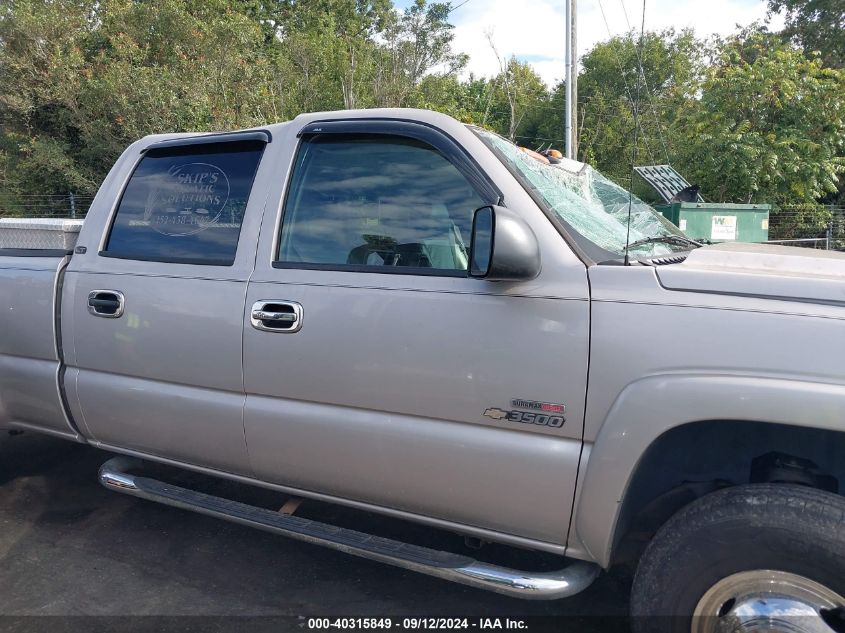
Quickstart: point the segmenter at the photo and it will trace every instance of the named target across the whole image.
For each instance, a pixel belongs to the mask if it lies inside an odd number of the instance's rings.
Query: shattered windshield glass
[[[521,177],[525,185],[538,194],[550,211],[585,238],[602,249],[621,256],[625,254],[629,203],[629,192],[586,164],[564,159],[557,163],[550,163],[539,156],[535,157],[495,133],[478,128],[472,129]],[[645,257],[663,255],[692,247],[683,243],[685,236],[679,229],[650,206],[633,195],[631,214],[630,244],[653,238],[669,238],[670,243],[658,242],[642,243],[629,249],[631,257]],[[671,238],[681,238],[675,243],[671,243]]]

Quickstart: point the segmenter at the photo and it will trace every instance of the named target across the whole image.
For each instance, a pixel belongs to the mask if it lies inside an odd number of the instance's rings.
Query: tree
[[[466,62],[466,56],[454,54],[451,49],[453,27],[448,20],[452,8],[450,3],[416,0],[400,13],[389,0],[242,0],[235,5],[264,28],[267,56],[271,59],[275,73],[274,92],[284,104],[283,109],[287,116],[310,110],[382,106],[404,106],[417,100],[414,94],[425,77],[435,72],[444,76],[455,74]]]
[[[422,105],[470,118],[463,110],[465,91],[455,75],[467,59],[452,52],[451,4],[418,0],[400,13],[389,0],[163,0],[152,2],[130,0],[7,0],[0,14],[0,204],[29,194],[92,194],[119,153],[135,139],[154,132],[227,130],[292,118],[301,112],[356,107]]]
[[[225,130],[290,119],[301,112],[351,107],[410,106],[441,110],[461,120],[483,125],[532,148],[551,144],[562,150],[565,85],[548,90],[529,64],[497,54],[499,72],[493,77],[458,76],[467,59],[453,50],[452,3],[414,0],[401,12],[388,0],[52,0],[5,0],[0,17],[0,214],[5,200],[18,204],[31,194],[92,194],[119,153],[133,140],[153,132]],[[821,197],[834,195],[837,177],[843,173],[844,70],[825,68],[841,52],[842,0],[769,0],[770,10],[786,9],[790,41],[755,26],[726,41],[702,42],[686,31],[645,33],[640,50],[638,34],[631,33],[597,45],[584,58],[579,84],[579,157],[622,182],[629,178],[634,132],[632,113],[635,88],[642,66],[638,148],[639,164],[669,162],[702,187],[706,198],[813,205]]]
[[[436,110],[447,114],[466,123],[479,123],[480,119],[472,108],[472,98],[469,92],[467,83],[461,81],[456,74],[429,74],[421,80],[407,104],[413,107]]]
[[[261,48],[261,28],[242,14],[231,11],[223,0],[160,0],[154,3],[114,0],[92,2],[16,0],[0,23],[0,100],[4,122],[0,135],[7,196],[35,194],[93,194],[111,164],[131,141],[154,132],[189,130],[218,130],[257,125],[271,118],[270,75]]]
[[[615,179],[628,181],[630,172],[634,133],[633,111],[639,70],[641,65],[639,107],[638,164],[651,164],[672,162],[680,145],[690,142],[675,127],[677,114],[696,91],[709,51],[707,43],[695,38],[691,31],[648,32],[643,35],[641,47],[639,34],[629,33],[597,45],[582,59],[583,71],[579,77],[579,158],[592,164]],[[555,98],[564,104],[564,84],[557,87]],[[562,136],[563,120],[554,121]],[[554,130],[548,130],[550,136],[554,136]]]
[[[499,124],[500,131],[510,139],[515,140],[517,131],[526,114],[537,106],[545,95],[545,87],[542,81],[528,63],[519,62],[514,56],[507,60],[500,56],[493,40],[492,32],[487,32],[487,38],[488,42],[499,64],[500,72],[493,80],[491,97],[493,103],[497,108],[493,120],[506,121],[506,126]]]
[[[468,56],[452,52],[453,27],[448,20],[452,8],[450,2],[426,4],[426,0],[415,0],[400,16],[388,21],[383,33],[384,45],[379,48],[373,87],[376,105],[398,107],[407,105],[412,98],[412,94],[434,70],[441,78],[453,78],[466,64]]]
[[[845,0],[768,0],[769,14],[785,12],[786,21],[784,34],[801,45],[807,54],[811,55],[818,50],[825,65],[836,68],[845,68]]]
[[[0,170],[2,187],[5,199],[27,191],[46,194],[65,194],[71,189],[87,191],[96,188],[98,173],[78,164],[68,157],[69,146],[78,134],[79,93],[83,83],[84,51],[78,41],[88,33],[93,3],[60,0],[50,3],[43,3],[36,0],[16,0],[8,4],[0,20],[0,119],[4,123],[0,129]]]
[[[680,147],[682,160],[678,164],[691,181],[701,184],[704,197],[721,201],[782,203],[787,204],[812,203],[827,193],[836,191],[838,176],[845,168],[845,71],[825,68],[818,58],[807,58],[802,51],[764,32],[752,30],[724,42],[719,60],[708,70],[698,99],[692,101],[684,116],[681,126],[689,142]]]

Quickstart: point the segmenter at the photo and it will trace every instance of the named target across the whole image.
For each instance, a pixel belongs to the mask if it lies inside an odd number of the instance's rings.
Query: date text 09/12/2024
[[[508,618],[461,618],[407,617],[400,620],[394,620],[390,618],[309,618],[307,624],[308,630],[458,630],[525,630],[529,627],[524,620]]]

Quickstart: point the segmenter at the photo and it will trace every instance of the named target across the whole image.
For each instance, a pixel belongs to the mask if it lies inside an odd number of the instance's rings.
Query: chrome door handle
[[[122,292],[114,290],[94,290],[88,293],[87,303],[88,309],[92,315],[107,318],[119,318],[123,314],[125,306],[125,298]]]
[[[277,321],[285,323],[293,323],[297,321],[297,317],[295,313],[281,312],[272,312],[261,310],[255,310],[253,313],[253,318],[262,321]]]
[[[303,320],[303,309],[300,303],[290,301],[278,300],[261,300],[253,304],[250,315],[251,325],[256,329],[264,331],[288,333],[298,332],[301,328]]]

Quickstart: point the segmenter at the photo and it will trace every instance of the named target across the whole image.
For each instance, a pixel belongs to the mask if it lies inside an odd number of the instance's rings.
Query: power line
[[[629,190],[629,199],[626,238],[624,260],[626,267],[629,263],[629,248],[633,201],[633,192],[635,173],[635,167],[637,160],[637,136],[639,127],[638,123],[640,104],[641,77],[643,73],[638,73],[636,89],[636,95],[637,99],[634,105],[633,115],[635,124],[634,127],[634,142],[632,150],[632,155]],[[644,31],[646,0],[643,0],[642,19],[640,37],[638,45],[641,49],[644,39]]]
[[[463,6],[469,2],[471,0],[463,0],[463,2],[461,2],[455,6],[450,8],[449,13],[450,14]]]
[[[642,76],[643,84],[649,97],[649,102],[653,107],[653,96],[648,84],[643,67],[640,47],[635,48],[638,67],[638,71]],[[659,136],[664,152],[667,164],[670,162],[667,146],[663,137],[659,118],[652,106],[652,112],[655,118]],[[630,32],[631,26],[625,5],[624,0],[620,0],[625,20]]]
[[[633,97],[626,78],[623,65],[616,50],[611,46],[610,48],[617,63],[618,68],[624,84],[626,93],[627,94],[633,108],[635,106]],[[613,35],[609,26],[604,9],[602,4],[602,0],[597,0],[600,10],[609,38],[613,39]],[[649,153],[653,153],[647,142],[646,143]],[[636,128],[637,122],[635,119],[635,139],[636,137]],[[638,75],[638,83],[639,81],[639,73]]]

